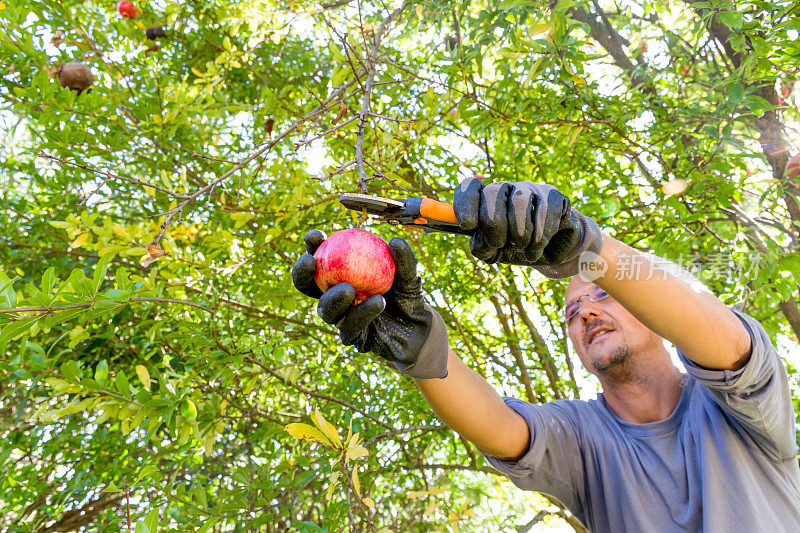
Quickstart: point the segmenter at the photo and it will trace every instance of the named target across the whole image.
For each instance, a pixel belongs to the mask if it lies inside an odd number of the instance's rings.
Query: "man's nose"
[[[587,298],[586,298],[581,301],[581,305],[579,310],[579,314],[581,318],[586,323],[590,318],[600,316],[602,313],[602,309],[599,304],[599,302],[593,302]]]

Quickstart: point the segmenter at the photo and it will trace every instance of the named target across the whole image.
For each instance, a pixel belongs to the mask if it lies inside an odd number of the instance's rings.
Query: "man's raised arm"
[[[523,417],[506,405],[500,396],[485,379],[469,368],[459,359],[453,351],[449,349],[448,374],[444,379],[415,379],[416,384],[438,417],[449,427],[471,442],[483,453],[503,460],[515,460],[524,454],[530,446],[530,431]]]
[[[737,370],[747,363],[751,347],[750,337],[745,327],[731,310],[702,284],[676,265],[660,263],[653,256],[640,252],[609,236],[603,234],[603,246],[600,256],[606,265],[599,261],[595,264],[606,266],[605,274],[594,281],[642,323],[657,334],[671,342],[696,364],[707,369],[720,370]]]

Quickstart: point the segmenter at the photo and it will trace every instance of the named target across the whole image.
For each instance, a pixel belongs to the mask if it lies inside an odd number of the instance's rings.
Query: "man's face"
[[[567,304],[580,298],[580,309],[568,322],[568,332],[576,352],[587,370],[599,377],[614,381],[626,381],[631,377],[635,355],[660,344],[660,337],[646,327],[610,296],[594,302],[590,301],[586,295],[597,288],[594,284],[582,281],[579,277],[574,277],[566,289],[565,300]]]

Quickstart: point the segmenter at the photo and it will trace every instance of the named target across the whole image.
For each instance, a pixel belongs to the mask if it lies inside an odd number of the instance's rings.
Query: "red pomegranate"
[[[117,9],[120,14],[128,18],[133,19],[137,18],[137,10],[132,1],[126,0],[121,0],[117,5]]]
[[[375,295],[384,294],[391,287],[394,277],[395,267],[387,243],[372,233],[361,229],[349,229],[332,233],[319,247],[314,254],[317,265],[315,281],[323,293],[336,284],[346,282],[352,284],[356,292],[355,303],[357,304]]]

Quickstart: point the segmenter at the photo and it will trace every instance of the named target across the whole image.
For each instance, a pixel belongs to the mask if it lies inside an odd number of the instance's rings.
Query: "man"
[[[384,297],[376,296],[354,307],[352,286],[342,283],[322,294],[313,282],[315,269],[312,253],[325,237],[314,229],[306,237],[307,251],[293,267],[293,282],[302,293],[319,298],[318,312],[325,321],[338,327],[342,343],[386,357],[415,382],[441,420],[471,442],[521,489],[542,491],[556,497],[593,531],[630,532],[677,531],[739,531],[800,532],[800,474],[795,436],[795,420],[786,371],[764,328],[752,318],[725,305],[702,286],[676,269],[666,271],[649,257],[600,232],[597,223],[572,208],[568,199],[551,186],[527,182],[483,184],[470,178],[456,188],[454,207],[461,227],[474,231],[469,250],[483,261],[532,266],[550,278],[573,277],[566,290],[565,318],[574,349],[587,369],[598,377],[604,391],[595,401],[562,400],[542,405],[500,397],[485,380],[466,366],[449,347],[442,318],[424,302],[414,256],[405,241],[395,238],[388,243],[397,268],[394,285]],[[682,374],[672,363],[663,340],[673,342],[688,373]],[[593,283],[576,276],[580,261],[593,276]],[[617,275],[633,262],[638,265],[631,275]]]

